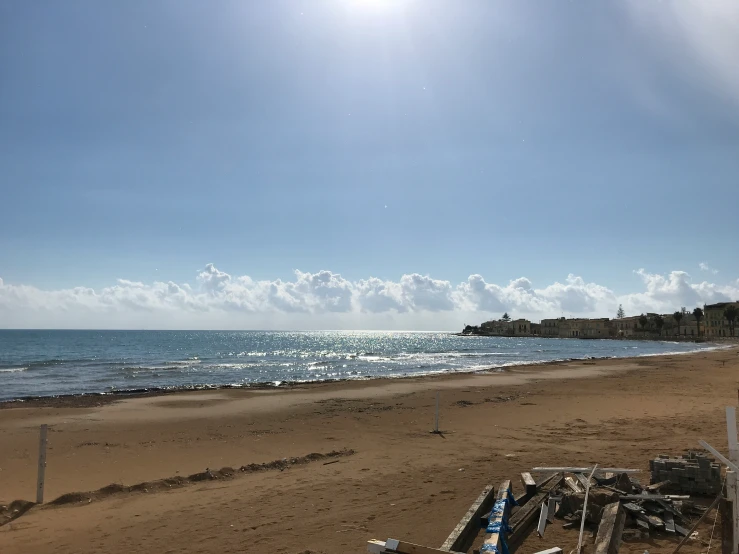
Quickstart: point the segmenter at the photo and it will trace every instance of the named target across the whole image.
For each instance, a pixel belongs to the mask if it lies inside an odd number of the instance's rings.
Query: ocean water
[[[460,337],[444,333],[384,332],[160,331],[128,331],[0,330],[0,401],[33,396],[46,396],[162,388],[237,385],[406,376],[459,371],[471,371],[556,360],[636,356],[687,352],[713,347],[707,344],[611,340],[589,340],[483,337]]]

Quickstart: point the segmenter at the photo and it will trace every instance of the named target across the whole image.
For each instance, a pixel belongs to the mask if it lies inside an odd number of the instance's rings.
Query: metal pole
[[[436,394],[436,398],[435,417],[435,424],[434,431],[435,433],[439,433],[439,393],[437,390]]]
[[[39,452],[38,465],[37,494],[36,499],[36,504],[42,504],[44,496],[45,473],[46,463],[47,435],[48,426],[44,423],[40,428]]]
[[[577,554],[580,554],[582,547],[582,542],[587,512],[587,506],[590,487],[590,483],[597,468],[597,464],[595,464],[589,476],[586,487],[584,499],[583,512],[582,517],[579,537],[577,549]]]

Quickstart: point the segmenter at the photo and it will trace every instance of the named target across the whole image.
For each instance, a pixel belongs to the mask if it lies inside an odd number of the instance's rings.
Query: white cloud
[[[643,290],[620,296],[608,288],[575,275],[540,288],[523,276],[503,285],[489,283],[480,275],[474,274],[459,284],[414,273],[401,276],[397,281],[373,278],[351,281],[332,271],[307,272],[295,271],[293,280],[255,280],[248,276],[233,276],[209,264],[196,275],[196,285],[156,281],[150,284],[122,279],[110,286],[99,289],[84,287],[55,290],[45,290],[30,286],[10,284],[0,279],[0,327],[121,328],[266,328],[283,329],[348,328],[457,329],[465,322],[477,322],[509,312],[513,317],[524,317],[535,320],[563,315],[589,317],[613,316],[620,303],[628,313],[670,312],[680,308],[739,298],[739,280],[725,285],[706,282],[693,283],[687,272],[674,271],[666,275],[653,274],[641,269],[635,272],[643,282]]]
[[[635,273],[640,276],[646,288],[645,292],[631,294],[623,296],[620,300],[623,304],[626,311],[631,313],[654,312],[662,312],[669,313],[684,306],[689,308],[708,303],[739,300],[739,282],[727,285],[719,285],[707,282],[693,283],[690,275],[683,271],[674,271],[667,275],[653,274],[649,273],[643,269],[639,269]]]
[[[702,262],[700,263],[699,264],[699,269],[702,271],[711,272],[709,273],[715,274],[714,275],[718,273],[718,270],[711,267],[707,264],[703,262]]]

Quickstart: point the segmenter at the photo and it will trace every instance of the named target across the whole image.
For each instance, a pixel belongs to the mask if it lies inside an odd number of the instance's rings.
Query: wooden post
[[[729,459],[736,464],[739,464],[739,443],[737,435],[736,408],[734,407],[726,407],[726,415],[727,429],[729,453]]]
[[[47,434],[48,426],[44,423],[40,428],[39,452],[38,465],[38,472],[37,487],[36,504],[43,504],[45,479],[46,458],[47,440]]]
[[[722,554],[736,554],[736,548],[737,544],[734,540],[735,535],[734,528],[734,523],[735,503],[730,500],[733,490],[736,489],[736,473],[730,470],[726,471],[726,478],[725,497],[721,499],[718,508],[721,515]]]
[[[521,481],[524,487],[526,494],[532,496],[536,494],[537,490],[537,484],[529,472],[521,473]]]
[[[617,554],[619,549],[626,517],[624,511],[618,501],[605,506],[597,534],[594,549],[594,554]]]
[[[726,490],[727,492],[725,506],[728,511],[731,507],[731,514],[732,524],[731,534],[733,538],[733,548],[730,554],[739,554],[739,485],[737,472],[727,470],[726,477]],[[729,456],[730,461],[739,467],[739,441],[737,435],[736,410],[735,407],[726,407],[726,416]]]

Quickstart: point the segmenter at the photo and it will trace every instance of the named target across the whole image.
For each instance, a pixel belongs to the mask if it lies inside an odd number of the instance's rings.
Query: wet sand
[[[562,363],[481,374],[317,384],[281,389],[200,391],[116,399],[99,405],[63,401],[0,410],[0,504],[35,499],[38,424],[50,426],[46,502],[74,492],[69,503],[36,507],[0,528],[0,552],[282,552],[291,554],[364,552],[366,539],[394,537],[438,547],[485,485],[510,478],[519,491],[518,474],[536,465],[586,465],[594,463],[647,469],[650,457],[698,448],[699,438],[726,449],[724,405],[736,405],[739,382],[738,348],[696,354]],[[548,539],[531,538],[517,551],[524,554],[557,545],[568,551],[576,546],[577,532],[556,531]],[[624,544],[622,552],[670,552],[676,544],[671,539]],[[436,390],[441,392],[441,436],[431,434]],[[683,551],[700,553],[701,544],[690,544]],[[207,473],[216,478],[189,478]],[[307,456],[340,452],[332,457]]]

